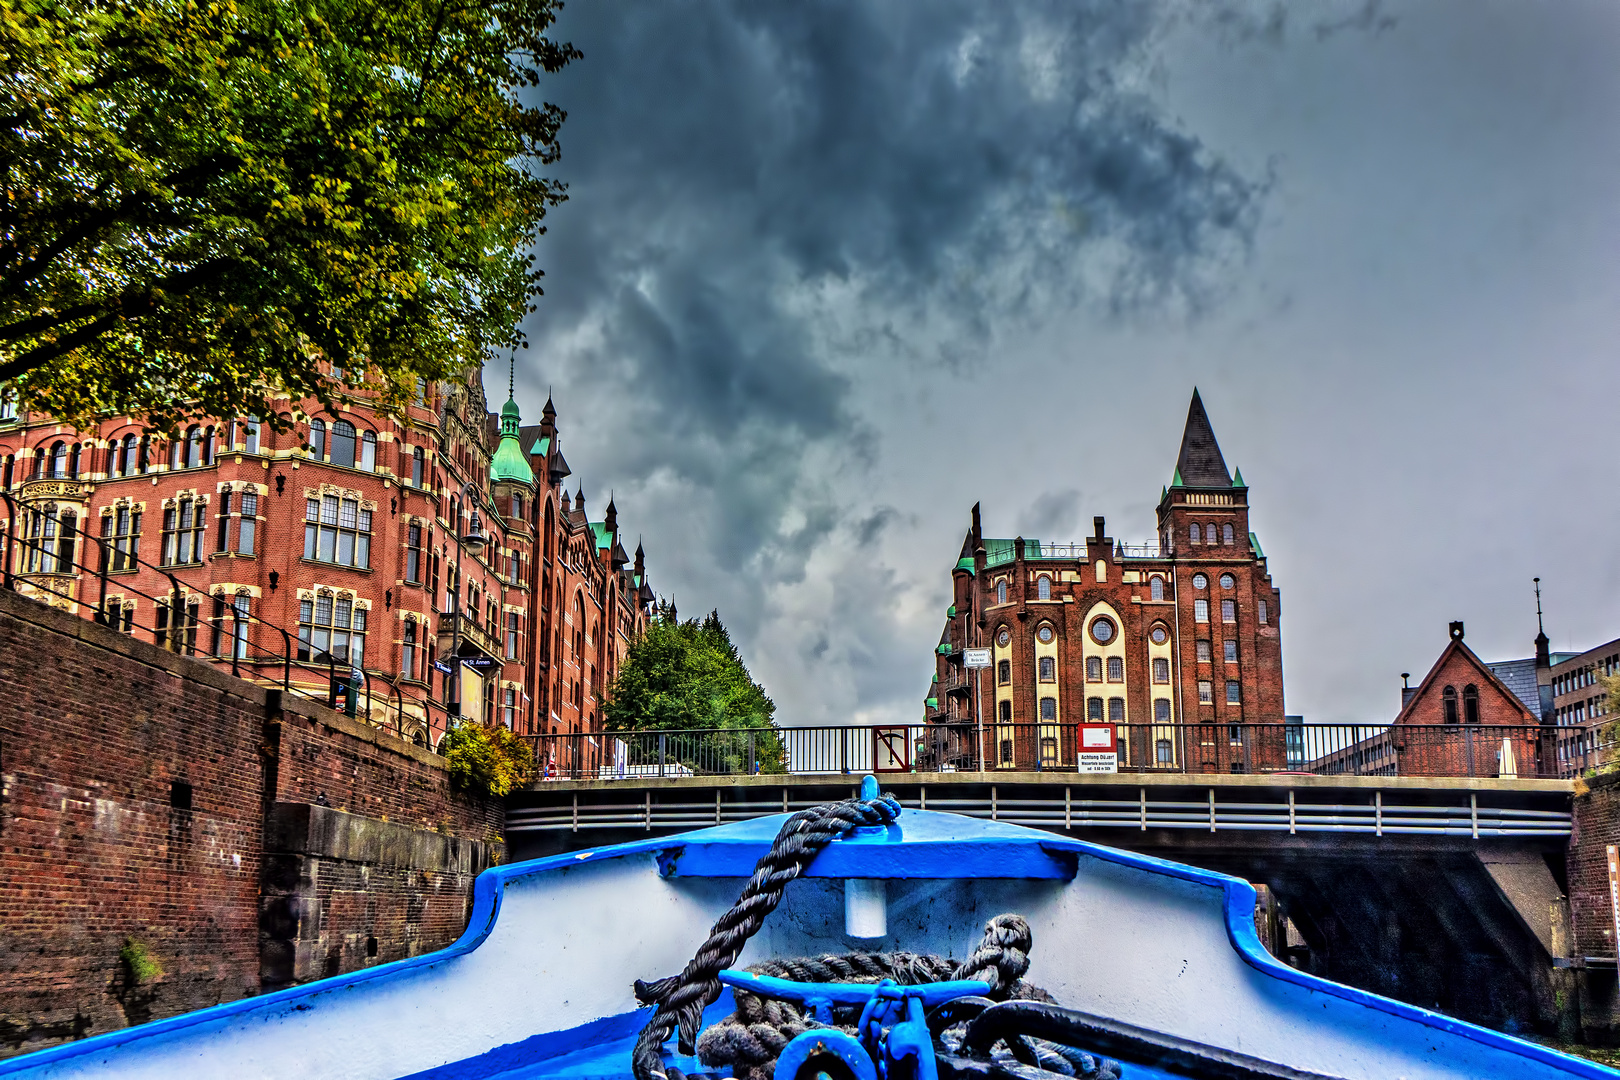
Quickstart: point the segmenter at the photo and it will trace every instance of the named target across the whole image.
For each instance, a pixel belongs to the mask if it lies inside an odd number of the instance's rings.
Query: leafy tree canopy
[[[171,428],[185,415],[259,415],[279,427],[270,399],[315,397],[328,407],[345,388],[367,386],[396,405],[414,391],[417,378],[439,379],[522,343],[518,324],[540,289],[530,252],[546,210],[564,197],[563,186],[535,171],[556,161],[561,108],[527,103],[540,78],[581,55],[545,37],[559,0],[0,0],[0,165],[7,193],[0,203],[0,381],[14,384],[24,405],[75,421],[110,412],[145,416],[154,427]],[[341,383],[321,374],[314,358],[323,355],[343,364]]]
[[[602,715],[610,730],[711,728],[771,728],[776,706],[758,683],[754,682],[715,610],[701,620],[679,621],[665,617],[651,619],[644,634],[632,642],[607,693]]]

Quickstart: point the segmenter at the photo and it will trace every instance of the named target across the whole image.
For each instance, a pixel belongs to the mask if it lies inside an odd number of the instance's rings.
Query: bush
[[[143,944],[132,938],[128,938],[119,952],[119,959],[124,966],[129,986],[140,986],[162,977],[163,971],[160,965]]]
[[[533,768],[533,755],[527,743],[504,727],[485,727],[479,724],[464,722],[452,727],[443,740],[442,749],[448,764],[452,784],[461,789],[488,796],[504,796],[525,779]]]

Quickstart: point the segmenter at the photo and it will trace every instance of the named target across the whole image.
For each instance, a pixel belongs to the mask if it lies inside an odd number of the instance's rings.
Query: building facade
[[[1011,769],[1076,768],[1080,724],[1113,726],[1119,767],[1216,773],[1286,769],[1279,590],[1273,585],[1259,541],[1250,530],[1248,491],[1240,473],[1229,474],[1199,394],[1194,392],[1172,481],[1160,494],[1157,541],[1131,546],[1107,536],[1103,517],[1094,518],[1094,536],[1069,544],[983,537],[977,504],[953,574],[953,598],[936,651],[936,672],[926,702],[925,720],[933,726],[919,753],[937,765]],[[964,665],[965,648],[990,648],[991,667],[974,673]]]
[[[334,691],[367,720],[432,746],[458,715],[534,735],[599,731],[601,693],[653,606],[643,554],[625,555],[611,500],[598,522],[586,515],[584,492],[569,496],[555,410],[549,399],[538,427],[523,428],[515,400],[489,413],[480,374],[422,387],[402,416],[384,413],[363,395],[350,395],[329,414],[312,401],[272,403],[294,426],[281,434],[252,418],[200,421],[172,439],[144,431],[132,417],[108,418],[81,432],[45,415],[0,412],[0,536],[18,590],[186,654],[206,656],[248,678],[323,697],[336,676],[357,686]]]

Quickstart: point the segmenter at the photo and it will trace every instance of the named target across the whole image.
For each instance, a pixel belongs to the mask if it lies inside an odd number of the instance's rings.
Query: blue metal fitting
[[[777,1059],[772,1080],[815,1080],[817,1074],[838,1075],[845,1070],[827,1067],[829,1057],[844,1066],[855,1080],[879,1080],[876,1066],[860,1041],[836,1028],[805,1031],[789,1042]]]

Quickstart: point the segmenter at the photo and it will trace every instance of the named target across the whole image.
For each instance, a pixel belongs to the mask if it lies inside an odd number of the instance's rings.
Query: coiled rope
[[[648,983],[638,980],[635,985],[636,998],[644,1004],[658,1005],[632,1050],[632,1069],[636,1080],[685,1080],[679,1069],[663,1064],[661,1049],[671,1032],[678,1030],[680,1052],[692,1055],[704,1009],[718,999],[722,989],[717,973],[733,964],[744,946],[780,902],[786,885],[800,875],[828,843],[857,827],[887,825],[897,820],[901,807],[891,795],[868,800],[853,799],[814,807],[797,813],[786,822],[767,853],[759,861],[736,903],[715,923],[708,938],[680,974]]]

